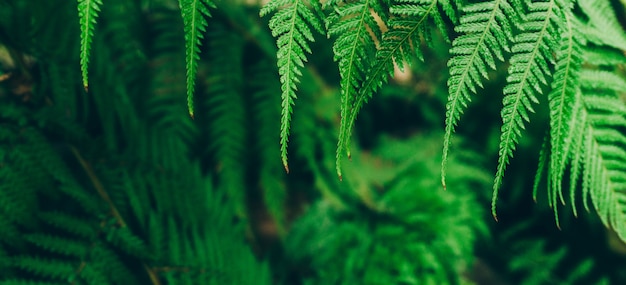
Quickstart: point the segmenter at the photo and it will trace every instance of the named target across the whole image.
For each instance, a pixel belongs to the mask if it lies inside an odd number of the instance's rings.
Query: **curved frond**
[[[549,65],[552,61],[552,54],[556,49],[558,42],[556,38],[559,23],[558,10],[555,0],[543,2],[528,2],[527,10],[519,27],[522,32],[516,35],[512,50],[513,55],[510,61],[511,65],[508,72],[507,83],[503,90],[504,95],[501,115],[503,122],[500,139],[498,165],[494,185],[494,191],[492,203],[492,215],[496,216],[495,210],[498,191],[501,185],[505,170],[524,128],[525,122],[529,122],[529,112],[534,112],[532,103],[538,104],[537,94],[542,94],[542,87],[546,85],[551,73]]]
[[[260,15],[264,16],[272,12],[276,12],[272,17],[269,23],[272,34],[277,40],[278,51],[277,56],[277,63],[279,71],[282,93],[281,130],[280,134],[281,158],[286,171],[289,172],[287,157],[287,147],[289,137],[291,117],[298,83],[302,74],[300,70],[304,65],[307,60],[305,52],[311,53],[309,42],[314,42],[314,37],[310,27],[311,27],[320,33],[324,33],[322,22],[309,8],[307,5],[319,5],[317,1],[295,0],[297,1],[283,0],[274,0],[267,3],[260,11]]]
[[[557,226],[559,225],[558,212],[558,203],[566,204],[562,187],[565,180],[569,185],[569,200],[576,216],[576,196],[578,185],[582,188],[582,203],[587,212],[593,206],[605,225],[613,229],[622,240],[626,240],[626,173],[622,170],[626,169],[626,104],[620,95],[626,88],[626,80],[616,72],[618,66],[625,62],[626,57],[618,52],[590,45],[583,46],[579,37],[580,23],[574,20],[570,11],[564,11],[560,30],[562,31],[557,58],[556,70],[548,98],[550,107],[550,151],[545,164],[549,165],[547,177],[548,203],[554,209]],[[568,179],[564,177],[568,166],[570,175]],[[536,182],[534,192],[536,193],[538,186]],[[593,33],[600,34],[600,30]]]
[[[345,151],[350,158],[349,142],[349,119],[353,104],[358,94],[358,89],[364,79],[369,66],[367,58],[376,54],[376,42],[383,38],[381,28],[375,17],[377,15],[385,20],[385,13],[380,3],[373,0],[361,0],[334,7],[335,11],[328,19],[329,25],[329,36],[337,36],[333,46],[334,56],[339,65],[341,92],[341,120],[336,158],[336,170],[340,179],[342,178],[341,169],[341,160]]]
[[[495,0],[471,4],[463,7],[463,15],[460,19],[460,24],[456,26],[455,31],[462,34],[453,41],[450,52],[452,56],[448,63],[450,70],[450,76],[448,80],[449,94],[446,110],[445,128],[442,167],[442,183],[445,188],[445,167],[447,160],[451,136],[464,110],[471,99],[471,95],[477,93],[477,87],[482,87],[482,81],[488,78],[488,68],[496,69],[496,59],[500,61],[504,60],[503,52],[509,52],[509,42],[513,41],[511,22],[515,15],[513,8],[506,0]]]
[[[571,153],[575,156],[580,156],[583,161],[581,176],[583,181],[583,200],[588,194],[603,223],[614,230],[622,240],[626,240],[626,171],[626,132],[626,107],[624,101],[618,96],[624,89],[618,89],[626,83],[625,78],[604,76],[596,79],[603,81],[600,85],[585,77],[585,71],[581,75],[581,84],[584,106],[580,111],[580,117],[587,119],[581,124],[582,134],[580,148],[582,152]]]
[[[218,189],[223,193],[227,193],[229,198],[233,200],[235,211],[239,218],[247,219],[246,204],[246,158],[249,152],[246,146],[249,134],[246,130],[246,124],[249,119],[246,108],[244,95],[242,87],[244,83],[243,58],[239,55],[243,54],[244,46],[243,39],[238,35],[230,32],[220,23],[215,23],[209,30],[208,35],[209,39],[208,43],[210,47],[207,56],[211,63],[206,82],[207,89],[201,104],[205,116],[202,121],[206,121],[206,127],[210,140],[210,151],[214,156],[217,175]]]
[[[443,17],[438,8],[438,0],[397,0],[389,7],[391,17],[387,23],[389,30],[382,34],[382,40],[376,54],[376,59],[368,70],[365,80],[360,88],[347,121],[346,136],[346,147],[349,147],[351,134],[358,114],[361,109],[373,95],[388,79],[394,73],[394,63],[403,71],[405,64],[411,62],[416,55],[423,62],[423,56],[420,48],[422,36],[428,40],[429,36],[425,35],[432,25],[437,25],[442,34],[447,35],[447,28],[444,23]]]
[[[576,134],[570,129],[578,124],[577,123],[574,111],[579,108],[580,101],[576,100],[580,75],[579,70],[582,64],[580,45],[576,36],[571,22],[569,19],[570,15],[566,13],[564,16],[563,31],[560,42],[560,47],[557,53],[557,62],[552,85],[552,89],[548,95],[548,99],[550,108],[550,140],[551,145],[550,152],[552,157],[549,164],[550,173],[548,179],[548,189],[549,205],[553,208],[556,217],[557,203],[557,197],[562,197],[561,182],[563,178],[567,163],[572,151],[578,151],[570,147],[575,141]],[[574,201],[575,182],[571,184],[570,199]],[[577,165],[578,161],[573,161],[572,166]],[[579,167],[572,168],[572,172]],[[574,207],[574,214],[577,214]],[[558,216],[556,219],[558,225]]]
[[[285,206],[287,190],[283,182],[284,173],[282,170],[281,163],[276,159],[280,154],[279,149],[275,147],[276,139],[279,136],[277,127],[280,121],[280,98],[276,95],[280,90],[279,77],[274,73],[265,72],[272,69],[274,63],[269,61],[262,61],[261,63],[252,67],[252,74],[249,78],[250,92],[252,92],[252,119],[257,123],[258,127],[253,130],[254,152],[258,154],[259,162],[255,168],[259,171],[259,184],[263,191],[264,200],[268,210],[276,222],[279,234],[285,233],[284,227],[286,219]]]
[[[80,35],[81,39],[80,44],[80,62],[82,75],[83,85],[86,91],[88,88],[88,68],[91,46],[92,39],[100,7],[102,4],[102,0],[78,0],[78,12],[80,27]]]
[[[194,114],[193,97],[195,86],[195,81],[199,57],[201,41],[205,35],[202,34],[206,32],[207,22],[205,17],[210,17],[209,7],[214,8],[215,6],[212,0],[180,0],[179,4],[184,25],[186,71],[187,101],[189,114],[193,118]]]

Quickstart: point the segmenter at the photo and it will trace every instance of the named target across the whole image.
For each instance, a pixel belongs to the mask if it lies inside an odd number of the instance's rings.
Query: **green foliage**
[[[281,130],[280,135],[281,158],[286,171],[289,172],[287,157],[287,150],[292,110],[296,96],[297,85],[300,80],[299,78],[302,74],[300,70],[304,65],[307,60],[305,52],[311,53],[311,49],[308,42],[314,41],[314,37],[310,27],[320,33],[324,33],[321,20],[311,11],[307,5],[312,5],[319,8],[317,1],[310,1],[298,0],[294,1],[278,0],[272,0],[265,5],[260,11],[260,15],[263,16],[276,11],[269,24],[273,36],[277,38],[278,54],[278,71],[280,75],[281,88],[282,92]]]
[[[450,52],[452,56],[448,63],[450,70],[450,76],[448,80],[449,92],[448,102],[446,106],[446,129],[444,139],[442,167],[442,182],[445,188],[445,179],[446,173],[445,169],[451,137],[463,111],[471,100],[471,95],[477,92],[477,87],[482,87],[484,79],[488,79],[488,68],[496,69],[496,59],[504,61],[503,51],[510,51],[510,44],[513,40],[512,24],[518,16],[509,2],[502,0],[497,0],[471,4],[463,7],[463,14],[460,19],[460,24],[454,28],[461,35],[454,39]]]
[[[349,109],[349,117],[342,121],[345,144],[341,142],[342,138],[340,137],[340,147],[349,147],[356,117],[363,106],[367,101],[387,80],[388,76],[393,75],[395,65],[401,70],[405,69],[405,64],[412,62],[414,56],[423,61],[423,55],[418,48],[421,44],[421,38],[430,39],[429,25],[436,24],[442,34],[447,34],[447,30],[442,16],[438,8],[438,1],[393,1],[389,9],[391,16],[387,23],[388,31],[382,34],[382,40],[376,52],[376,58],[369,69],[356,97],[352,99],[355,103]],[[442,5],[446,8],[451,6]]]
[[[219,166],[218,177],[223,191],[227,193],[237,202],[236,211],[241,218],[245,217],[245,182],[240,178],[245,177],[245,163],[246,147],[244,143],[247,141],[245,106],[243,102],[242,90],[236,86],[242,86],[243,74],[240,54],[242,53],[243,43],[242,39],[217,25],[210,32],[210,37],[214,40],[210,42],[208,58],[213,62],[207,75],[206,89],[206,96],[198,97],[198,99],[204,99],[202,110],[207,113],[203,117],[209,122],[206,129],[213,139],[209,146]]]
[[[501,114],[503,121],[500,145],[498,166],[494,184],[494,190],[492,206],[492,215],[496,216],[495,207],[498,190],[501,186],[505,168],[513,154],[524,127],[524,123],[529,121],[529,112],[535,112],[531,104],[539,102],[536,94],[542,94],[542,85],[547,84],[547,77],[551,75],[549,64],[557,45],[556,36],[558,28],[559,12],[556,1],[549,1],[545,2],[535,2],[527,3],[527,10],[519,27],[522,32],[515,37],[511,51],[513,55],[510,60],[509,73],[507,77],[507,84],[504,88],[503,106]]]
[[[78,13],[80,24],[81,37],[80,48],[80,62],[82,74],[83,84],[86,90],[88,89],[88,66],[91,49],[93,34],[102,2],[101,0],[78,0]]]
[[[598,0],[487,1],[411,0],[270,0],[262,7],[253,1],[165,0],[78,0],[52,1],[0,1],[0,266],[0,284],[444,284],[489,283],[478,280],[479,264],[485,264],[511,284],[620,284],[626,282],[623,271],[625,247],[626,131],[624,14],[618,1]],[[496,161],[495,176],[485,174],[484,161]],[[495,218],[497,198],[499,224],[489,223],[488,202]],[[538,164],[533,186],[526,172]],[[599,217],[579,214],[580,207],[597,212]],[[524,198],[532,186],[535,207]],[[560,215],[567,203],[574,215]],[[453,133],[466,138],[453,143]],[[549,216],[555,216],[559,234]]]
[[[351,2],[329,1],[325,8],[329,36],[337,36],[333,48],[334,58],[338,60],[341,90],[341,118],[338,142],[336,169],[341,180],[341,159],[345,150],[350,157],[349,145],[354,122],[365,101],[383,84],[394,70],[394,63],[402,70],[406,62],[411,62],[410,51],[422,59],[420,49],[422,37],[429,43],[429,33],[423,32],[435,25],[445,38],[451,26],[458,35],[453,37],[448,64],[451,75],[448,80],[449,92],[446,113],[442,168],[442,182],[445,188],[446,166],[451,136],[471,98],[490,76],[489,70],[497,70],[499,60],[509,63],[507,81],[503,89],[502,125],[492,201],[492,214],[496,218],[496,201],[503,182],[505,170],[534,111],[533,104],[539,104],[541,96],[547,90],[551,121],[548,159],[541,162],[549,168],[548,196],[556,214],[556,200],[565,203],[561,187],[567,166],[572,165],[569,195],[574,201],[577,182],[582,175],[582,196],[585,201],[590,197],[606,224],[615,227],[622,224],[619,198],[612,196],[621,192],[613,190],[607,181],[621,183],[620,172],[610,170],[622,164],[624,157],[617,148],[602,154],[599,145],[588,141],[594,132],[585,130],[587,126],[601,125],[608,128],[595,140],[621,142],[621,137],[604,134],[619,133],[621,126],[619,115],[603,119],[601,123],[584,122],[576,123],[582,115],[576,109],[587,110],[587,95],[576,90],[585,90],[584,81],[578,80],[582,61],[579,55],[579,46],[608,45],[617,48],[622,48],[620,40],[624,35],[607,1],[601,1],[592,7],[591,1],[584,1],[579,4],[584,16],[567,1],[518,2],[494,1],[476,3],[440,2],[449,20],[444,19],[436,2],[410,1],[357,1]],[[597,165],[604,155],[616,160],[605,170]],[[611,79],[614,87],[622,79],[607,71],[599,82]],[[624,106],[618,98],[613,106]],[[575,34],[577,25],[584,34]],[[376,59],[367,61],[374,54]]]
[[[581,55],[579,39],[575,36],[573,23],[570,20],[570,15],[566,14],[567,24],[564,28],[563,36],[559,45],[559,54],[554,76],[554,80],[552,86],[552,91],[548,94],[548,98],[550,106],[550,137],[559,138],[551,141],[551,147],[550,151],[552,154],[559,155],[550,160],[550,168],[553,174],[549,177],[552,188],[548,190],[551,195],[550,203],[557,209],[556,202],[557,193],[563,193],[560,187],[566,166],[567,158],[572,141],[571,136],[571,130],[568,128],[575,119],[573,109],[573,102],[570,98],[577,95],[576,85],[579,80],[579,75],[578,71],[581,63]],[[572,176],[577,176],[579,159],[575,157],[572,161],[573,169]],[[570,194],[574,196],[576,183],[571,183]],[[577,208],[573,207],[575,216]],[[539,171],[542,171],[541,166]]]
[[[577,186],[580,182],[584,207],[589,211],[589,198],[604,224],[615,230],[623,240],[626,235],[623,225],[625,220],[621,195],[624,181],[623,169],[626,156],[622,149],[626,141],[622,131],[625,125],[623,100],[618,95],[626,85],[623,78],[610,71],[616,63],[601,58],[611,55],[610,49],[598,49],[594,47],[585,47],[582,55],[579,41],[574,33],[576,27],[574,22],[569,22],[560,48],[561,54],[556,70],[554,88],[549,97],[551,113],[550,151],[548,156],[548,197],[550,205],[554,209],[558,225],[557,203],[565,203],[562,187],[567,162],[570,162],[569,195],[571,204],[575,205]],[[581,61],[586,62],[585,68],[581,68]],[[574,206],[574,215],[578,213]]]
[[[601,0],[584,0],[578,2],[580,7],[589,19],[587,23],[587,27],[582,27],[584,31],[589,31],[587,35],[591,41],[599,45],[607,45],[622,50],[626,49],[626,36],[623,31],[623,27],[621,27],[610,2]]]
[[[450,168],[455,171],[450,177],[450,185],[456,186],[453,191],[441,193],[437,171],[440,157],[433,152],[441,146],[436,136],[430,135],[425,138],[414,138],[403,141],[386,138],[369,154],[355,155],[352,163],[346,167],[346,178],[341,191],[352,197],[338,204],[323,200],[313,205],[294,227],[286,242],[286,248],[290,259],[299,264],[307,264],[313,272],[305,284],[463,284],[461,274],[472,262],[472,243],[486,230],[485,225],[474,217],[482,215],[471,187],[488,188],[488,175],[478,168],[467,165],[467,161],[458,158],[451,162]],[[417,144],[423,146],[417,153],[412,146]]]
[[[186,55],[185,59],[187,76],[186,77],[187,101],[188,107],[188,111],[192,118],[194,117],[193,95],[195,88],[195,80],[200,50],[201,41],[206,30],[207,22],[205,17],[210,17],[209,8],[215,8],[214,3],[210,0],[180,0],[180,5],[185,31],[185,45]]]
[[[337,152],[337,174],[342,180],[341,161],[345,151],[350,158],[349,141],[349,115],[354,103],[354,99],[358,93],[357,89],[364,78],[368,65],[366,58],[375,54],[376,48],[374,41],[379,41],[382,37],[382,30],[373,15],[383,17],[382,21],[386,20],[381,3],[373,0],[362,0],[338,5],[334,3],[329,5],[333,10],[327,20],[329,26],[328,31],[329,36],[337,37],[333,45],[334,59],[338,62],[339,72],[341,76],[341,120]]]
[[[80,30],[67,18],[76,17],[76,13],[42,13],[38,9],[22,10],[15,6],[2,23],[2,31],[9,33],[1,43],[13,52],[8,54],[10,77],[0,90],[0,154],[2,186],[0,190],[0,283],[9,284],[270,284],[271,278],[267,265],[257,261],[244,236],[248,224],[235,220],[237,203],[244,203],[225,190],[228,183],[221,172],[206,169],[210,160],[199,155],[203,149],[218,152],[221,148],[198,147],[206,132],[201,127],[213,121],[201,116],[197,125],[184,114],[183,95],[186,86],[184,76],[172,77],[172,72],[185,74],[183,41],[183,24],[178,11],[161,6],[143,15],[141,1],[111,1],[102,7],[98,31],[91,40],[89,96],[85,98],[78,67],[79,57],[69,56],[74,50],[53,52],[58,45],[80,46]],[[38,26],[43,36],[59,32],[58,37],[70,41],[59,43],[29,32],[32,26],[11,26],[12,17],[24,17],[35,26],[44,21],[50,24]],[[209,62],[214,75],[229,65],[220,65],[221,57],[212,57],[199,66],[205,69]],[[206,91],[215,108],[229,105],[213,93]],[[14,48],[27,45],[34,57]],[[9,86],[17,79],[26,91]],[[216,40],[204,45],[219,47],[223,42]],[[221,77],[217,79],[227,85],[229,79]],[[211,138],[229,137],[210,133]],[[200,107],[204,114],[212,109]],[[218,117],[223,115],[220,111],[211,113]],[[23,59],[28,57],[35,67]],[[223,34],[214,33],[215,40]]]

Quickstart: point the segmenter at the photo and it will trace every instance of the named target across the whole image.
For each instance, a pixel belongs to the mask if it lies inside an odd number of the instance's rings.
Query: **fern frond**
[[[324,30],[322,25],[322,21],[310,10],[307,5],[320,5],[317,1],[298,0],[294,1],[284,0],[274,0],[267,3],[260,11],[260,15],[264,16],[272,12],[276,12],[272,17],[269,23],[272,34],[277,40],[278,51],[277,56],[277,63],[279,71],[282,93],[281,130],[280,135],[281,157],[285,170],[289,172],[287,156],[287,146],[289,138],[291,115],[293,111],[294,100],[297,98],[296,93],[298,83],[302,74],[300,70],[304,65],[307,60],[305,52],[312,53],[308,42],[314,42],[314,37],[310,27],[323,34]]]
[[[450,52],[452,56],[448,63],[450,70],[450,76],[448,80],[449,94],[446,110],[445,128],[442,167],[442,183],[445,189],[446,166],[451,137],[455,127],[467,105],[471,100],[471,95],[477,93],[477,87],[482,87],[482,81],[488,78],[488,68],[496,69],[496,60],[504,61],[503,51],[509,52],[509,42],[513,41],[511,22],[516,16],[512,6],[505,0],[495,0],[471,4],[463,7],[463,15],[460,19],[460,23],[454,30],[462,35],[454,39]]]
[[[216,8],[212,0],[180,0],[179,3],[184,26],[186,73],[187,99],[188,111],[191,117],[194,117],[193,97],[201,43],[206,31],[207,24],[206,17],[210,17],[209,8]]]
[[[205,129],[209,136],[210,151],[214,158],[214,166],[220,191],[227,193],[234,202],[237,215],[242,219],[247,217],[246,204],[246,158],[248,154],[246,146],[248,139],[246,105],[243,90],[244,77],[243,66],[244,41],[238,34],[230,33],[226,26],[217,21],[209,30],[209,46],[208,57],[210,70],[205,83],[207,89],[202,101],[203,117],[198,117],[199,121],[206,121]]]
[[[39,258],[24,256],[20,256],[14,258],[13,265],[16,267],[31,273],[37,276],[52,278],[58,280],[65,280],[74,274],[75,270],[75,266],[69,262],[63,261]]]
[[[385,21],[385,13],[379,1],[369,0],[360,0],[335,7],[334,13],[328,17],[329,26],[329,36],[338,36],[333,45],[334,57],[339,66],[341,91],[341,119],[336,158],[336,167],[337,175],[342,179],[341,168],[341,161],[345,151],[350,158],[349,141],[349,120],[354,101],[358,94],[358,89],[365,78],[365,74],[369,67],[367,57],[376,55],[376,41],[382,40],[382,33],[381,28],[375,18],[376,14]]]
[[[43,234],[31,234],[24,237],[27,241],[50,252],[78,258],[84,257],[88,252],[90,245],[84,241],[65,238],[63,237],[49,235]]]
[[[360,88],[356,99],[349,114],[348,125],[345,131],[346,147],[349,148],[351,135],[358,113],[364,105],[372,96],[388,79],[394,72],[394,63],[403,71],[405,63],[411,63],[415,55],[423,62],[423,55],[419,48],[421,44],[421,37],[430,38],[423,33],[428,33],[431,25],[436,24],[442,34],[447,35],[447,28],[444,23],[443,18],[438,8],[438,1],[432,0],[398,0],[393,3],[389,9],[392,16],[387,23],[389,30],[382,34],[382,40],[376,53],[376,59],[368,70],[365,80]]]
[[[591,29],[582,29],[582,31],[589,33],[593,36],[595,41],[622,50],[626,50],[626,33],[624,33],[624,29],[621,25],[609,0],[581,0],[577,2],[581,9],[589,18],[587,25],[591,26]]]
[[[281,164],[276,159],[280,154],[279,149],[274,147],[276,138],[278,137],[278,130],[277,126],[280,121],[280,100],[276,95],[280,88],[279,79],[275,74],[266,72],[268,70],[272,70],[271,66],[265,61],[253,67],[250,79],[250,92],[254,92],[252,100],[253,120],[258,123],[259,128],[254,129],[255,153],[257,153],[260,160],[257,167],[259,174],[259,183],[263,191],[265,204],[275,220],[279,233],[282,235],[285,231],[284,227],[286,219],[285,211],[286,191],[286,187],[282,181],[283,175]]]
[[[505,170],[521,135],[525,122],[529,122],[529,112],[534,112],[532,103],[538,104],[537,94],[542,94],[542,86],[547,85],[547,79],[551,74],[548,64],[552,62],[552,55],[558,43],[556,36],[559,22],[558,11],[556,0],[542,2],[529,2],[523,22],[519,26],[522,32],[516,35],[512,50],[513,55],[510,61],[509,73],[507,77],[507,84],[503,90],[504,95],[501,115],[503,123],[501,130],[498,165],[494,184],[492,200],[492,215],[496,218],[496,203],[499,189],[501,185]]]
[[[571,148],[575,135],[570,128],[576,125],[576,118],[573,113],[578,107],[579,101],[574,100],[578,91],[579,78],[579,71],[581,64],[581,52],[579,43],[570,19],[569,10],[563,14],[564,18],[562,28],[562,32],[559,49],[557,53],[557,62],[553,80],[548,98],[550,109],[550,142],[551,146],[550,151],[552,157],[549,164],[548,190],[549,204],[555,212],[555,216],[558,225],[556,198],[562,193],[561,184],[568,160],[570,156]],[[570,191],[570,198],[573,204],[574,198],[574,191]],[[574,215],[577,214],[574,206]]]
[[[624,90],[618,88],[626,83],[623,78],[611,77],[600,78],[604,83],[599,86],[582,76],[581,86],[584,93],[584,118],[588,118],[584,127],[583,152],[585,156],[584,166],[582,174],[583,180],[583,195],[590,194],[591,200],[603,223],[614,230],[622,240],[626,240],[626,186],[626,150],[626,135],[623,131],[626,127],[626,110],[624,101],[617,95]]]
[[[88,67],[91,47],[92,39],[100,7],[102,4],[102,0],[78,0],[78,12],[80,28],[80,35],[81,39],[80,44],[80,62],[82,75],[83,85],[86,91],[88,88]]]
[[[626,189],[626,175],[622,172],[626,167],[626,136],[622,133],[626,125],[626,107],[617,94],[626,88],[626,80],[609,70],[613,66],[624,61],[624,57],[605,50],[588,47],[583,54],[587,62],[587,68],[580,70],[583,56],[576,33],[577,29],[576,22],[570,20],[571,15],[568,10],[564,15],[563,35],[560,46],[552,90],[549,95],[551,127],[550,134],[551,151],[549,159],[548,186],[548,200],[555,213],[556,222],[559,226],[557,202],[565,203],[562,187],[564,173],[568,164],[570,168],[569,186],[569,199],[572,206],[574,215],[577,215],[576,204],[576,187],[582,184],[582,202],[586,210],[590,210],[589,200],[605,225],[613,228],[623,240],[626,236],[626,220],[623,189]]]
[[[565,163],[570,163],[570,201],[575,206],[575,193],[577,185],[582,185],[582,203],[588,212],[591,203],[605,225],[612,228],[622,240],[626,240],[626,173],[622,170],[626,169],[626,135],[623,131],[626,127],[626,105],[619,95],[625,88],[626,80],[610,71],[612,65],[603,60],[598,63],[588,59],[601,59],[601,56],[584,56],[587,61],[586,67],[576,75],[579,64],[578,57],[581,53],[576,46],[576,40],[570,40],[570,44],[562,45],[561,52],[568,49],[571,55],[562,57],[559,61],[555,78],[561,80],[563,85],[557,85],[550,97],[551,109],[556,109],[551,112],[551,142],[556,145],[549,158],[551,167],[548,177],[550,182],[548,193],[551,205],[554,209],[559,198],[564,202],[561,186]],[[585,55],[601,51],[588,46]],[[578,86],[573,90],[565,85],[572,85],[577,80]],[[557,94],[565,87],[565,99]],[[571,74],[565,74],[568,63]],[[561,121],[557,120],[556,115],[564,117]],[[568,76],[562,80],[560,76]],[[570,33],[574,33],[572,27]]]
[[[97,229],[94,225],[90,224],[89,221],[84,220],[83,217],[79,218],[65,213],[59,212],[40,212],[38,216],[46,223],[54,227],[58,230],[64,231],[71,234],[76,236],[82,238],[89,240],[93,239],[98,235]]]

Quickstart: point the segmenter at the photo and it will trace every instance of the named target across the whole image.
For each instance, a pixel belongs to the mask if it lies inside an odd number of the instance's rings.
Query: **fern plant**
[[[88,91],[83,88],[80,68],[81,58],[66,53],[78,54],[85,33],[70,20],[77,17],[74,0],[56,3],[59,13],[49,13],[47,1],[2,3],[2,48],[12,52],[2,55],[2,66],[8,60],[9,77],[1,82],[1,164],[0,215],[3,221],[0,242],[0,284],[270,284],[271,277],[266,263],[258,262],[245,237],[248,226],[237,214],[238,207],[246,202],[227,197],[228,176],[208,166],[215,163],[201,155],[202,151],[219,152],[200,143],[208,131],[200,127],[211,122],[200,115],[196,124],[186,116],[181,94],[185,94],[185,46],[182,40],[184,34],[180,11],[161,5],[152,6],[149,12],[144,11],[143,1],[110,1],[100,8],[98,30],[89,41],[90,83]],[[216,35],[204,40],[206,46],[222,44]],[[209,58],[198,69],[206,69],[207,63],[218,72]],[[220,98],[212,93],[210,98],[199,96],[200,102]],[[223,135],[210,133],[211,141]],[[183,76],[171,76],[172,71],[181,72]],[[204,114],[214,109],[200,107]],[[24,19],[23,25],[11,25]],[[218,78],[225,83],[233,79]],[[219,160],[232,159],[217,155]],[[18,90],[10,87],[19,83]]]
[[[492,213],[496,219],[496,202],[506,169],[534,109],[533,104],[539,104],[546,93],[551,113],[550,150],[543,151],[550,156],[549,164],[542,160],[541,165],[549,165],[548,186],[552,205],[556,203],[558,197],[564,203],[562,186],[565,169],[571,164],[570,197],[575,198],[576,181],[583,176],[583,199],[591,198],[597,211],[608,226],[615,228],[624,237],[621,195],[623,171],[617,170],[626,158],[618,147],[601,154],[610,141],[622,144],[622,138],[616,134],[623,126],[619,113],[598,122],[592,121],[579,112],[590,112],[590,97],[584,93],[586,83],[579,81],[583,59],[578,55],[581,48],[588,46],[607,46],[620,49],[624,33],[607,1],[583,1],[577,4],[557,0],[533,2],[521,1],[489,1],[481,3],[413,1],[329,1],[324,10],[329,27],[327,36],[337,36],[333,52],[339,60],[339,73],[341,77],[341,119],[336,168],[341,179],[341,157],[345,149],[349,153],[350,137],[356,117],[363,104],[376,90],[393,70],[394,61],[401,69],[409,58],[406,54],[413,51],[420,58],[421,32],[435,26],[446,38],[449,30],[454,29],[448,65],[450,69],[448,102],[446,106],[446,131],[444,137],[442,172],[442,183],[445,189],[446,165],[451,136],[469,102],[489,78],[489,70],[500,68],[498,62],[508,62],[507,84],[503,89],[502,122],[498,160],[493,190]],[[608,129],[592,141],[594,126]],[[623,79],[606,70],[607,78],[612,78],[614,85]],[[606,155],[611,156],[611,166],[600,167]],[[624,106],[623,101],[617,100],[613,106]],[[285,67],[283,63],[279,54],[279,67]],[[423,33],[425,40],[429,41],[429,33]],[[617,111],[619,107],[612,107],[608,112]],[[374,60],[368,60],[373,54],[377,54]],[[577,30],[587,31],[581,35]],[[375,23],[374,16],[381,20]],[[268,6],[276,5],[274,0]]]
[[[0,176],[5,183],[0,192],[0,283],[15,284],[62,282],[93,284],[139,284],[400,283],[462,283],[475,258],[474,242],[493,242],[484,232],[481,207],[484,188],[489,188],[492,216],[496,217],[496,201],[508,203],[497,212],[501,221],[511,217],[506,211],[514,183],[522,187],[515,163],[529,158],[513,154],[533,145],[535,133],[544,133],[532,195],[541,206],[543,192],[559,226],[575,227],[562,210],[569,203],[575,217],[581,208],[597,212],[608,236],[626,240],[624,208],[626,153],[624,89],[626,36],[615,0],[478,1],[446,0],[269,0],[263,7],[254,1],[170,0],[132,0],[0,1]],[[502,270],[513,279],[526,273],[525,284],[626,281],[598,256],[579,255],[575,245],[531,237],[512,229],[514,255]],[[474,137],[465,144],[452,144],[456,132],[463,133],[462,114],[471,122],[474,101],[487,110],[495,97],[501,122],[494,140]],[[487,187],[476,155],[460,162],[455,159],[474,141],[485,142],[484,150],[494,145],[495,165],[492,187]],[[432,139],[413,139],[442,126],[442,155],[429,146]],[[411,124],[427,117],[430,109],[429,127]],[[271,270],[256,257],[271,256]],[[359,245],[348,249],[343,233]],[[379,131],[380,125],[391,122],[395,130]],[[534,262],[534,255],[547,255],[545,262]],[[580,274],[562,273],[575,268]],[[499,237],[497,225],[490,230]]]

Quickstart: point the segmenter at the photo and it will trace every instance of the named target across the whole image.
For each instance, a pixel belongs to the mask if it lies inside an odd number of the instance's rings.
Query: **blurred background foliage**
[[[176,0],[109,0],[103,5],[93,42],[89,91],[83,90],[78,61],[78,23],[75,1],[0,0],[0,284],[503,284],[626,284],[626,246],[592,214],[562,215],[559,230],[544,196],[533,202],[531,192],[541,140],[548,127],[547,112],[538,109],[507,174],[498,205],[499,223],[488,212],[499,139],[500,92],[506,76],[497,72],[465,116],[449,168],[449,185],[444,192],[439,181],[443,119],[445,115],[448,45],[435,35],[432,48],[425,52],[426,61],[397,74],[361,112],[357,122],[352,160],[346,163],[343,182],[335,174],[335,152],[339,120],[338,74],[329,39],[317,38],[300,84],[289,146],[291,172],[287,175],[281,165],[278,141],[280,110],[280,89],[275,62],[276,48],[265,18],[258,18],[259,1],[218,1],[204,38],[197,78],[194,120],[186,113],[183,27]]]

